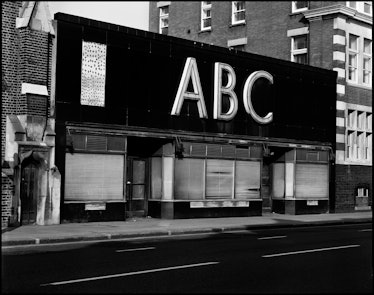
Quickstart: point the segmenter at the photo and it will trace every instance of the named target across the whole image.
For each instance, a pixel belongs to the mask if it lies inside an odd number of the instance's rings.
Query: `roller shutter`
[[[296,166],[296,198],[328,198],[329,194],[329,168],[328,164],[314,164],[308,163],[302,164],[298,163]]]
[[[124,156],[122,155],[90,154],[66,154],[65,193],[65,201],[119,201],[123,200],[123,184]]]

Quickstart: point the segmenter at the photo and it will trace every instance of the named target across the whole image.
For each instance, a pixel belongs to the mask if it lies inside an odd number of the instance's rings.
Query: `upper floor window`
[[[159,33],[167,35],[168,34],[169,20],[169,6],[164,6],[159,8]]]
[[[308,64],[307,39],[307,35],[298,35],[300,36],[296,36],[292,37],[291,42],[291,61],[298,63],[304,64]]]
[[[201,6],[201,30],[207,30],[211,29],[211,10],[212,6],[211,1],[202,1]]]
[[[292,1],[292,11],[293,13],[308,10],[308,5],[309,7],[308,1]]]
[[[245,1],[233,1],[232,4],[232,24],[236,24],[245,23]]]
[[[347,6],[351,8],[355,9],[360,12],[368,15],[372,15],[372,5],[371,1],[347,1]]]
[[[104,107],[105,103],[105,87],[106,65],[106,45],[93,42],[89,42],[83,41],[82,46],[82,54],[81,77],[81,104],[84,105]]]
[[[347,131],[346,136],[346,158],[350,160],[357,161],[372,161],[372,113],[367,111],[352,109],[348,109],[346,113],[346,127]]]
[[[368,86],[371,86],[372,70],[372,41],[369,39],[350,34],[348,36],[348,48],[347,52],[348,56],[347,61],[347,78],[349,82],[351,82]]]

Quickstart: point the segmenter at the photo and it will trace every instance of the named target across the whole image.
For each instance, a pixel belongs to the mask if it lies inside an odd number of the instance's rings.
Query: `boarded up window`
[[[123,200],[123,182],[124,156],[120,155],[88,154],[66,154],[65,201],[111,201],[115,200],[119,201]]]
[[[174,194],[174,199],[194,200],[203,199],[204,195],[204,159],[176,159],[175,161]]]
[[[206,166],[206,198],[232,198],[233,194],[234,168],[234,161],[228,160],[224,160],[208,159]]]
[[[105,103],[105,84],[106,62],[106,45],[93,42],[89,42],[83,41],[82,46],[82,58],[81,81],[81,105],[97,106],[104,107]]]
[[[257,161],[236,161],[235,174],[235,198],[237,199],[260,198],[260,192],[261,170],[261,162]]]

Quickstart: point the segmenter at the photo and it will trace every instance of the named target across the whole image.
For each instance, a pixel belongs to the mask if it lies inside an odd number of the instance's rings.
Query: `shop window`
[[[160,157],[153,157],[151,161],[151,198],[154,199],[161,199],[162,193],[162,158]]]
[[[260,197],[261,170],[261,161],[236,161],[235,166],[235,199],[261,198]]]
[[[245,1],[232,1],[232,25],[245,23]]]
[[[201,4],[201,29],[202,31],[211,29],[211,20],[212,22],[211,16],[212,6],[211,1],[202,1]]]
[[[308,40],[307,35],[298,35],[300,36],[295,36],[291,38],[291,61],[298,63],[304,64],[308,64],[308,55],[307,44]]]
[[[204,159],[175,159],[174,174],[174,198],[177,200],[196,200],[204,198],[204,175],[205,173],[204,164],[205,166]]]
[[[348,34],[348,53],[347,61],[348,59],[347,74],[347,80],[352,83],[359,84],[370,87],[372,78],[372,40],[358,36],[352,34]]]
[[[106,65],[106,45],[93,42],[89,42],[83,41],[82,46],[82,55],[81,78],[81,104],[83,105],[103,107],[105,106],[105,87]]]
[[[233,189],[234,167],[234,161],[226,160],[206,159],[206,199],[219,198],[233,198]]]
[[[309,3],[308,2],[310,1],[292,1],[292,13],[294,13],[308,10]]]
[[[296,179],[296,198],[328,198],[329,194],[329,166],[326,164],[299,163],[298,163],[297,162],[295,175]]]
[[[370,1],[347,1],[347,6],[356,10],[359,12],[372,16],[372,2]]]
[[[168,35],[169,19],[169,6],[164,6],[159,8],[159,33],[162,34]]]
[[[371,151],[372,145],[372,113],[365,111],[350,109],[348,109],[346,113],[346,125],[347,129],[346,134],[346,159],[351,161],[366,162],[370,162],[372,159],[372,155]]]
[[[273,167],[272,172],[272,194],[274,198],[284,198],[285,192],[285,163],[275,163],[271,166]]]

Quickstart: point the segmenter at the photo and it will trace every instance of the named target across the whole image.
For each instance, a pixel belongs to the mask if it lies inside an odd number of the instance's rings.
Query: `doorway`
[[[126,190],[126,217],[142,217],[146,216],[147,212],[147,193],[148,189],[147,182],[147,166],[148,164],[147,159],[143,158],[135,157],[127,157]]]
[[[22,167],[21,172],[21,197],[20,195],[21,203],[21,225],[34,224],[36,221],[37,211],[38,185],[38,178],[39,180],[38,174],[39,170],[36,162],[30,161],[29,163],[25,163],[26,165]]]

